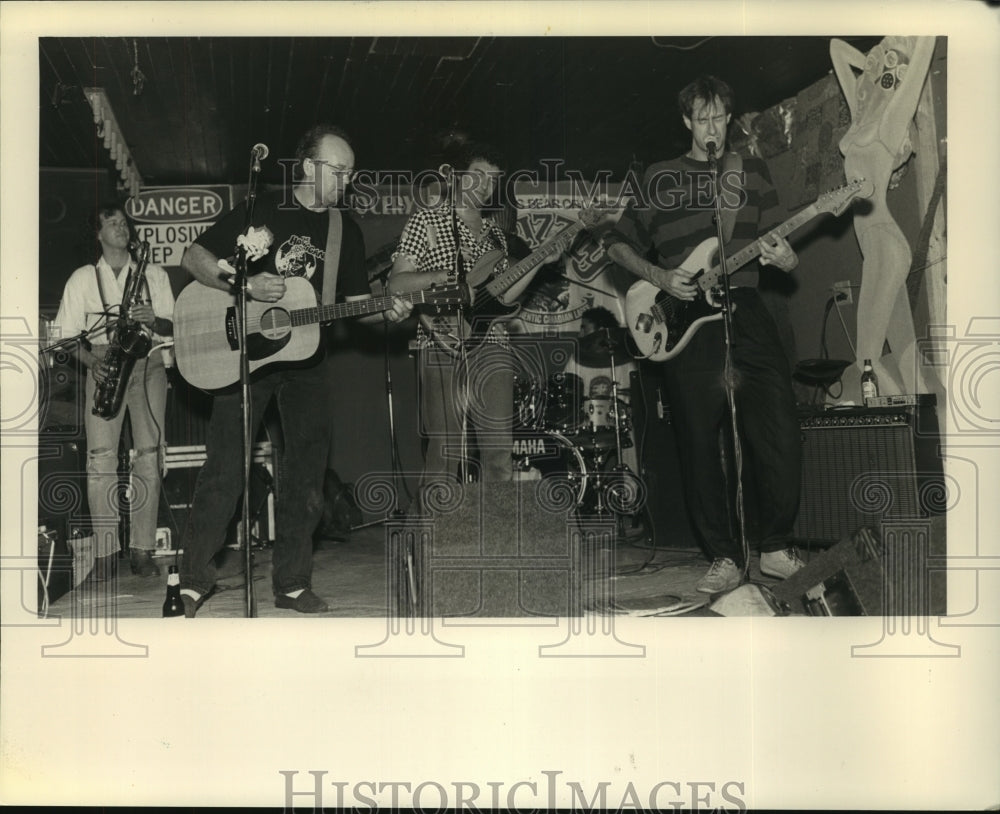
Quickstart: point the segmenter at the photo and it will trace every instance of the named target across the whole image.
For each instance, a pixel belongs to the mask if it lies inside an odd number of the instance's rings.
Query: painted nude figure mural
[[[891,37],[886,37],[866,55],[839,39],[832,40],[830,50],[834,69],[850,110],[852,123],[839,145],[848,182],[862,177],[874,182],[874,193],[867,206],[854,212],[854,228],[863,257],[862,280],[857,309],[857,360],[859,371],[864,359],[871,358],[883,395],[928,392],[917,365],[915,331],[905,285],[912,257],[908,242],[888,209],[886,195],[891,175],[912,155],[911,128],[934,49],[935,37]],[[885,339],[890,344],[892,364],[881,358]]]

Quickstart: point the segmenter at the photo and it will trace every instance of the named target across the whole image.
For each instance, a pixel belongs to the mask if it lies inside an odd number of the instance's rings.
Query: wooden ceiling
[[[292,157],[298,135],[317,120],[337,122],[353,135],[359,168],[417,170],[433,165],[433,144],[441,134],[455,128],[496,144],[505,154],[509,168],[537,168],[542,158],[557,158],[588,175],[605,168],[618,178],[634,160],[643,163],[682,152],[688,144],[674,104],[677,91],[699,72],[725,77],[737,91],[738,112],[766,110],[829,72],[828,37],[743,37],[739,38],[603,37],[541,38],[488,37],[388,38],[53,37],[40,39],[40,165],[47,168],[89,168],[110,166],[82,91],[89,87],[104,87],[145,185],[245,183],[253,144],[263,141],[271,150],[261,180],[280,182],[279,157]],[[863,51],[871,47],[879,37],[845,37]]]

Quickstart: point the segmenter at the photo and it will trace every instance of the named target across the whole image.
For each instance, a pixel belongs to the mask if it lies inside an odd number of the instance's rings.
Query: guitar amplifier
[[[168,447],[165,458],[166,473],[162,485],[162,496],[159,507],[156,546],[156,555],[171,555],[182,549],[198,474],[206,459],[206,450],[204,444],[180,447]],[[276,528],[275,511],[277,456],[275,449],[269,442],[256,442],[253,447],[250,490],[252,537],[255,543],[265,543],[274,541]],[[230,529],[230,537],[235,539],[238,546],[242,541],[241,511],[236,508]]]
[[[800,412],[802,459],[800,507],[794,530],[796,538],[807,543],[834,544],[863,526],[879,527],[884,520],[919,519],[943,513],[947,501],[933,396],[926,396],[917,404],[894,407],[860,407]]]

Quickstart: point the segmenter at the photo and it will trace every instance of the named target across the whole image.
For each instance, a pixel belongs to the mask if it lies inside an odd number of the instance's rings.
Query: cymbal
[[[590,367],[601,367],[610,365],[613,351],[616,363],[620,364],[629,358],[626,343],[628,336],[627,328],[614,328],[600,329],[586,336],[580,338],[578,360],[580,364]]]

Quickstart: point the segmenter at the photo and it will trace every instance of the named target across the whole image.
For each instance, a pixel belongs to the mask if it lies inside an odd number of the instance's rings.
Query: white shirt
[[[123,297],[127,274],[124,269],[118,278],[103,255],[96,266],[100,278],[106,304],[102,300],[95,273],[95,265],[89,264],[75,270],[66,283],[58,312],[52,325],[59,330],[61,339],[107,325],[113,329]],[[147,265],[145,275],[147,284],[142,291],[142,300],[151,302],[155,316],[172,321],[174,298],[167,273],[158,265]],[[98,330],[86,337],[94,344],[108,344],[108,338],[104,330]],[[144,325],[143,329],[152,337],[154,346],[164,341],[167,337],[160,337]],[[129,260],[128,270],[133,270],[136,264],[134,260]],[[113,315],[105,319],[104,313],[106,309]]]

